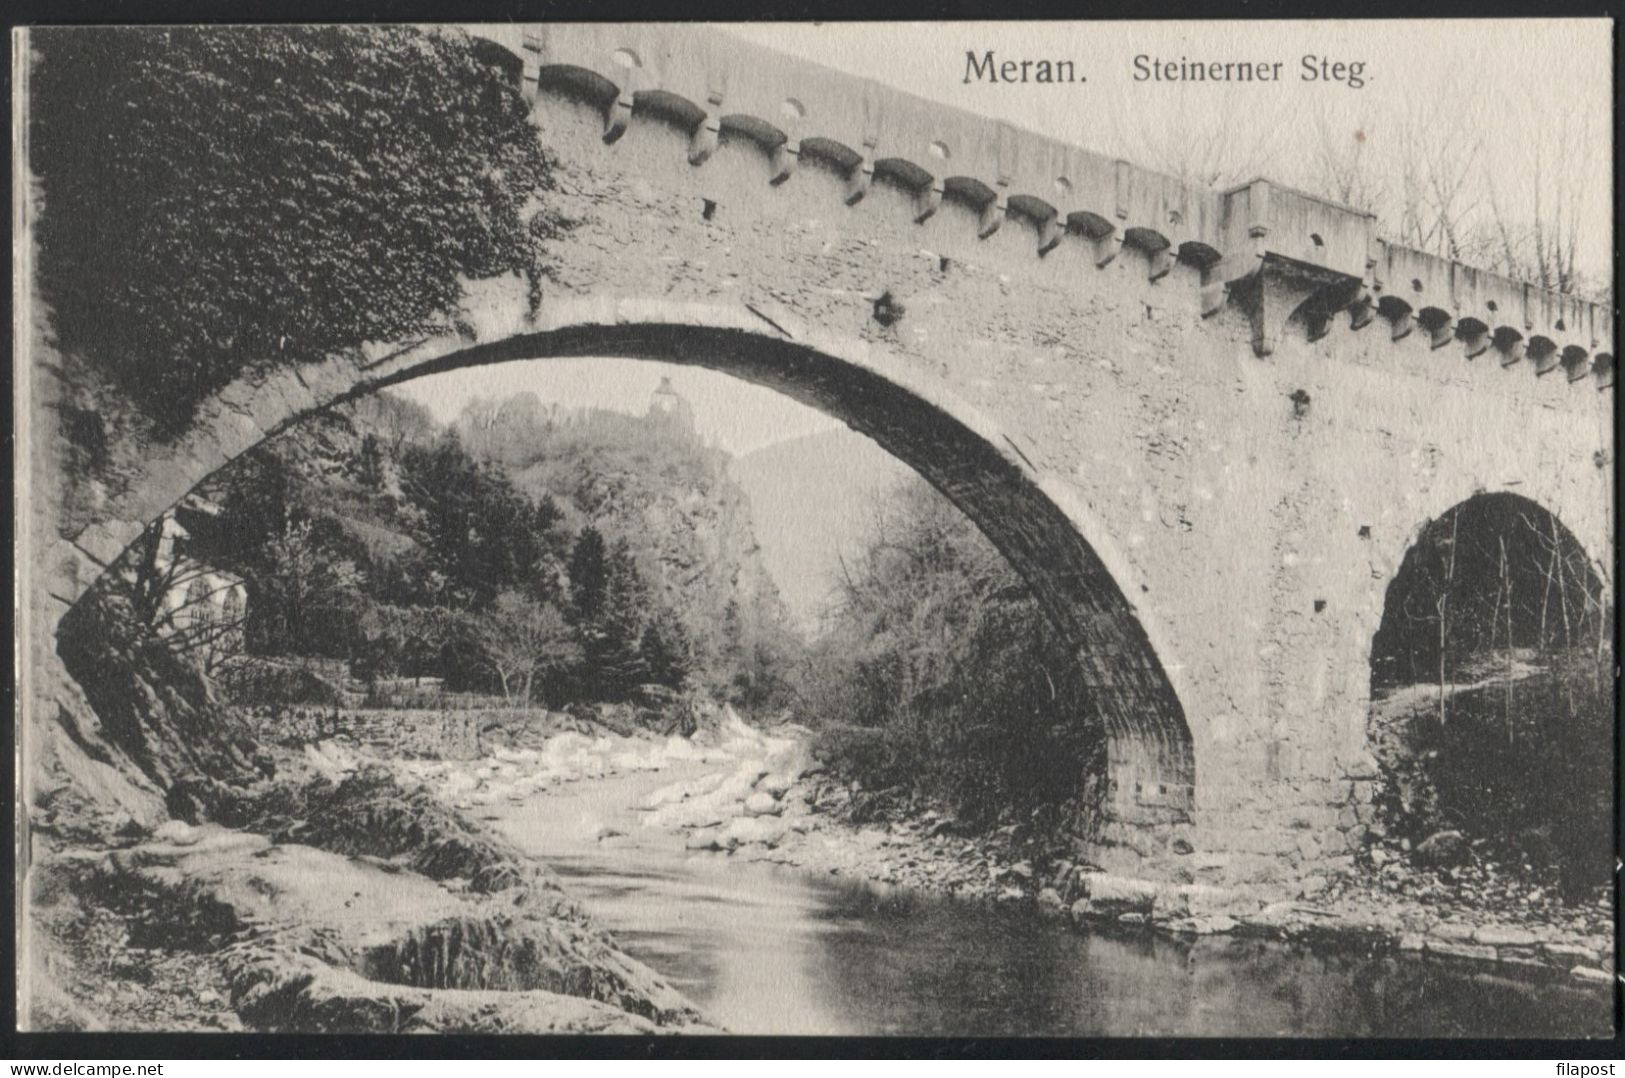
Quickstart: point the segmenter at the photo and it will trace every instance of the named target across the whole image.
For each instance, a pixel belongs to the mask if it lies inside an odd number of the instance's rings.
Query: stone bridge
[[[153,446],[110,434],[109,465],[87,480],[65,465],[73,440],[49,404],[52,378],[35,370],[31,471],[37,640],[144,526],[237,454],[327,405],[432,372],[517,358],[627,356],[703,365],[771,387],[842,419],[907,462],[962,508],[1023,574],[1076,648],[1109,740],[1110,824],[1102,854],[1156,873],[1214,854],[1244,876],[1322,862],[1353,847],[1376,774],[1366,746],[1370,651],[1390,579],[1424,524],[1479,491],[1513,490],[1556,513],[1605,572],[1613,564],[1613,327],[1610,311],[1379,241],[1370,216],[1261,180],[1219,193],[691,26],[553,26],[478,28],[482,48],[533,100],[540,137],[557,153],[558,208],[577,224],[550,248],[558,276],[533,314],[521,280],[471,282],[454,330],[439,338],[380,344],[309,366],[245,378],[206,403],[181,437]]]

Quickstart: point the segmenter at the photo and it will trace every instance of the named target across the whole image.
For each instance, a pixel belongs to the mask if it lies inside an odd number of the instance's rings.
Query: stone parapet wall
[[[1177,178],[782,54],[704,26],[577,24],[470,26],[475,35],[509,52],[510,70],[532,97],[567,95],[602,112],[602,141],[617,143],[638,117],[656,116],[687,135],[686,163],[702,167],[730,141],[752,143],[763,157],[763,185],[791,182],[803,162],[840,173],[846,202],[860,202],[878,182],[903,190],[916,223],[936,215],[946,200],[970,207],[978,240],[1004,228],[1021,234],[1035,260],[1070,242],[1086,246],[1097,263],[1110,261],[1124,245],[1146,255],[1150,282],[1165,276],[1177,260],[1201,269],[1205,314],[1236,293],[1255,317],[1254,349],[1265,356],[1294,315],[1311,339],[1324,334],[1331,316],[1345,312],[1356,328],[1380,315],[1396,340],[1419,328],[1436,348],[1458,341],[1469,358],[1493,348],[1509,364],[1527,355],[1542,373],[1562,366],[1569,380],[1613,384],[1615,322],[1609,308],[1378,239],[1372,215],[1259,178],[1227,192],[1188,184]],[[1239,286],[1267,263],[1272,270],[1252,289]]]

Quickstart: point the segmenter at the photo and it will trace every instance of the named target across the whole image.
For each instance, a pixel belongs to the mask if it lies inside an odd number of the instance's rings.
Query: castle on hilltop
[[[692,433],[695,429],[695,421],[692,407],[687,400],[674,390],[669,376],[663,376],[659,385],[652,395],[647,415],[650,419],[661,419],[675,427]]]

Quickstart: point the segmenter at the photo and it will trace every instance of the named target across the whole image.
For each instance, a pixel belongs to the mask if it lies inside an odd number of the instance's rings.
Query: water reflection
[[[706,857],[670,858],[652,872],[614,857],[575,857],[556,862],[575,890],[630,952],[666,975],[716,1021],[739,1033],[992,1035],[1607,1036],[1612,1026],[1610,994],[1555,979],[1540,983],[1391,956],[1325,954],[1267,941],[1222,936],[1186,941],[1135,931],[1079,933],[1020,911],[984,909],[978,905]]]
[[[1406,957],[1323,953],[1278,943],[1229,937],[1178,940],[1139,931],[1079,932],[1027,913],[835,879],[714,854],[686,853],[679,838],[639,826],[639,816],[628,807],[668,775],[644,775],[582,783],[501,810],[492,821],[523,848],[547,861],[628,951],[661,973],[717,1023],[734,1032],[766,1034],[1365,1036],[1610,1036],[1613,993],[1556,976],[1538,983]],[[605,823],[623,834],[600,842]]]

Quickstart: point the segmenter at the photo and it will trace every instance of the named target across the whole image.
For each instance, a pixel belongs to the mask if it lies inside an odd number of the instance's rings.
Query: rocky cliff
[[[520,394],[501,401],[474,402],[454,425],[465,447],[477,456],[502,464],[519,487],[534,497],[552,496],[573,529],[590,522],[612,543],[625,538],[663,606],[680,612],[693,642],[700,669],[718,676],[743,647],[784,636],[789,630],[789,614],[757,541],[751,500],[730,473],[730,456],[702,441],[684,409],[652,407],[643,417],[602,410],[572,410],[546,405],[533,394]]]

